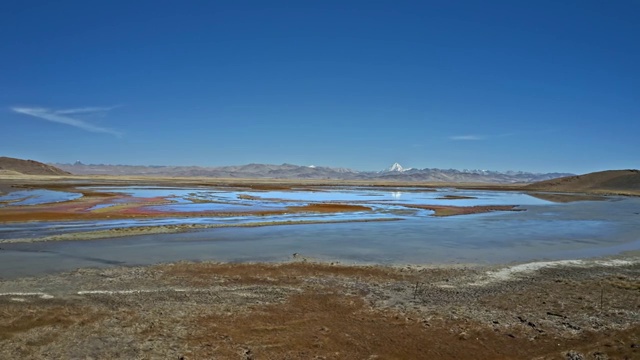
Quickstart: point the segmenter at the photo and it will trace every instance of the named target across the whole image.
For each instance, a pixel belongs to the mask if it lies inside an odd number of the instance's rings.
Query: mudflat
[[[640,259],[632,256],[619,259],[527,264],[509,267],[407,267],[353,266],[308,262],[298,254],[291,262],[279,264],[174,263],[145,267],[99,269],[83,269],[64,274],[0,281],[0,355],[4,358],[57,358],[296,359],[300,358],[495,359],[531,358],[544,359],[635,359],[640,355]]]

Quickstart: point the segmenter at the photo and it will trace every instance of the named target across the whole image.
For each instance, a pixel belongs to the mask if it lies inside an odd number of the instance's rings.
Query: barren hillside
[[[0,157],[0,174],[8,174],[17,173],[29,175],[69,175],[69,173],[56,167],[52,166],[32,160],[25,160],[7,157]]]
[[[527,189],[532,190],[569,192],[621,193],[622,194],[640,194],[640,170],[610,170],[608,171],[597,172],[575,176],[571,176],[539,182],[526,186]]]

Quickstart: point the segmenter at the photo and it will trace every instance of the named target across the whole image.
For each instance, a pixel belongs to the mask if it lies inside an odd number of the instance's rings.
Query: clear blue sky
[[[360,170],[379,170],[397,161],[408,167],[471,168],[503,170],[590,172],[607,168],[640,168],[640,0],[586,1],[241,1],[52,1],[4,0],[0,2],[0,155],[54,162],[179,165],[224,165],[252,163],[285,163],[348,167]]]

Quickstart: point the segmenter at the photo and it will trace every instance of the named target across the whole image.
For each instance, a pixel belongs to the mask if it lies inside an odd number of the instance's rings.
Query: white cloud
[[[123,135],[115,130],[94,125],[76,117],[75,115],[86,114],[104,113],[114,108],[115,107],[88,107],[69,109],[55,110],[43,108],[27,107],[15,107],[11,108],[14,112],[31,116],[45,120],[72,126],[91,132],[106,133],[119,137]]]
[[[462,141],[466,141],[483,140],[484,138],[483,136],[473,135],[458,135],[454,136],[450,136],[449,139],[451,140]]]
[[[114,106],[110,107],[87,107],[68,109],[52,111],[56,114],[67,115],[81,114],[92,113],[99,113],[106,112],[113,109],[119,107],[117,106]]]

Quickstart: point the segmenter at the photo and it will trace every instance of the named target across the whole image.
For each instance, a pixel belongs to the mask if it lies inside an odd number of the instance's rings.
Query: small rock
[[[583,355],[575,351],[572,350],[566,353],[566,359],[569,360],[584,360],[585,358]]]
[[[596,352],[592,354],[592,357],[596,360],[607,360],[609,359],[608,355],[605,354],[600,352]]]

